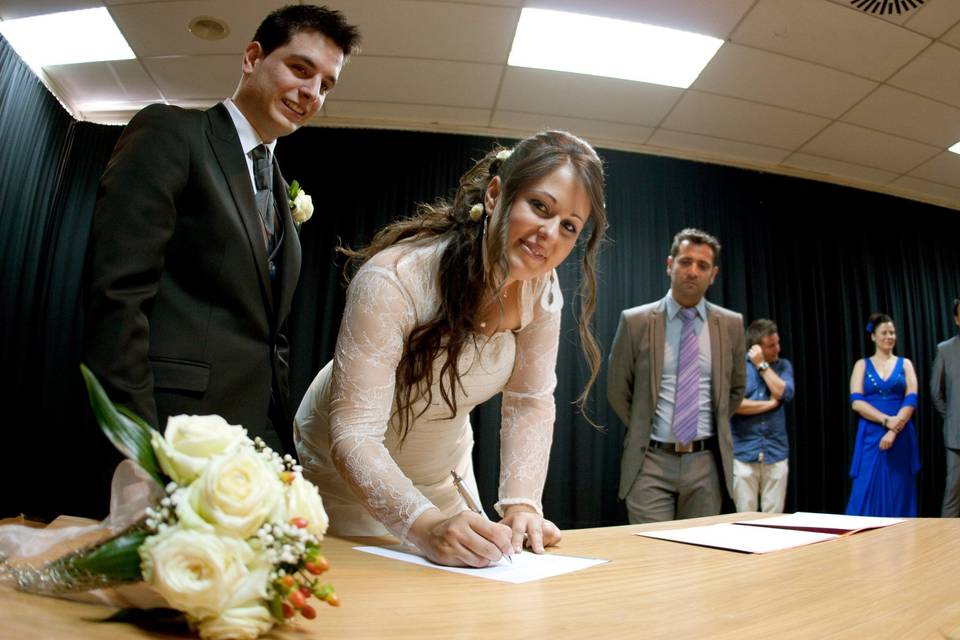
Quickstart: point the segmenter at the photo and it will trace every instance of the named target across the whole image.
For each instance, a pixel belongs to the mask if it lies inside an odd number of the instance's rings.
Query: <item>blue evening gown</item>
[[[853,486],[846,510],[846,514],[891,517],[917,517],[917,493],[915,476],[920,467],[918,444],[912,419],[897,436],[892,447],[885,451],[880,450],[879,443],[887,430],[880,424],[860,417],[850,474],[853,479]],[[905,399],[906,381],[902,358],[898,358],[893,371],[885,381],[867,357],[863,386],[863,400],[885,414],[896,415]]]

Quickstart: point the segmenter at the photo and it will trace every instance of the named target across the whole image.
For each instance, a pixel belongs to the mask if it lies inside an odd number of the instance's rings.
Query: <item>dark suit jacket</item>
[[[252,435],[263,434],[270,420],[284,443],[293,441],[288,392],[288,363],[285,327],[299,273],[301,256],[298,235],[288,207],[285,182],[274,162],[274,190],[284,230],[277,282],[271,283],[267,271],[267,256],[250,176],[236,129],[223,104],[204,112],[154,104],[138,113],[124,130],[100,182],[87,254],[85,348],[84,359],[112,397],[161,430],[170,414],[220,414],[230,423],[245,426]],[[271,411],[271,391],[277,399]]]
[[[650,440],[662,375],[665,347],[666,301],[659,301],[623,311],[611,350],[608,372],[608,401],[626,427],[619,493],[621,499],[626,496],[637,477]],[[714,421],[728,492],[732,493],[732,437],[729,420],[742,401],[745,388],[745,338],[741,315],[707,302],[707,325],[710,331],[712,396]]]

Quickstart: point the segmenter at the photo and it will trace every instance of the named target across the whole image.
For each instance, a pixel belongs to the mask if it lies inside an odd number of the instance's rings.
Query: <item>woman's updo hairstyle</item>
[[[893,319],[889,315],[879,312],[873,312],[869,317],[866,327],[867,334],[873,335],[880,325],[887,323],[893,323]]]

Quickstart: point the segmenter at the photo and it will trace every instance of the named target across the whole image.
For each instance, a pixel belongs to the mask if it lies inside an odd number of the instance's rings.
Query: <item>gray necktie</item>
[[[252,152],[256,190],[256,204],[263,225],[264,239],[268,255],[272,253],[276,240],[275,228],[277,216],[275,198],[272,190],[273,180],[273,168],[266,145],[258,145]]]

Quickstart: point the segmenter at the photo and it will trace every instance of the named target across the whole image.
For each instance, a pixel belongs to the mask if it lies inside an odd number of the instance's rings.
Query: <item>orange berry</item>
[[[307,527],[307,522],[305,518],[299,517],[295,517],[290,519],[290,524],[298,528],[303,529]]]
[[[291,592],[288,597],[289,603],[296,609],[300,609],[304,606],[306,602],[306,598],[300,590],[296,590]]]
[[[294,577],[290,575],[283,575],[279,580],[280,584],[284,587],[288,589],[292,588],[295,583]]]
[[[310,619],[314,619],[317,615],[316,611],[312,606],[308,605],[304,605],[300,612],[305,618]]]
[[[319,556],[312,561],[322,572],[326,572],[330,569],[330,565],[328,561],[325,556]]]
[[[305,567],[308,572],[314,575],[319,575],[323,573],[325,569],[317,562],[308,560],[305,564]]]
[[[340,605],[340,600],[336,593],[329,593],[324,599],[330,606],[339,607]]]

